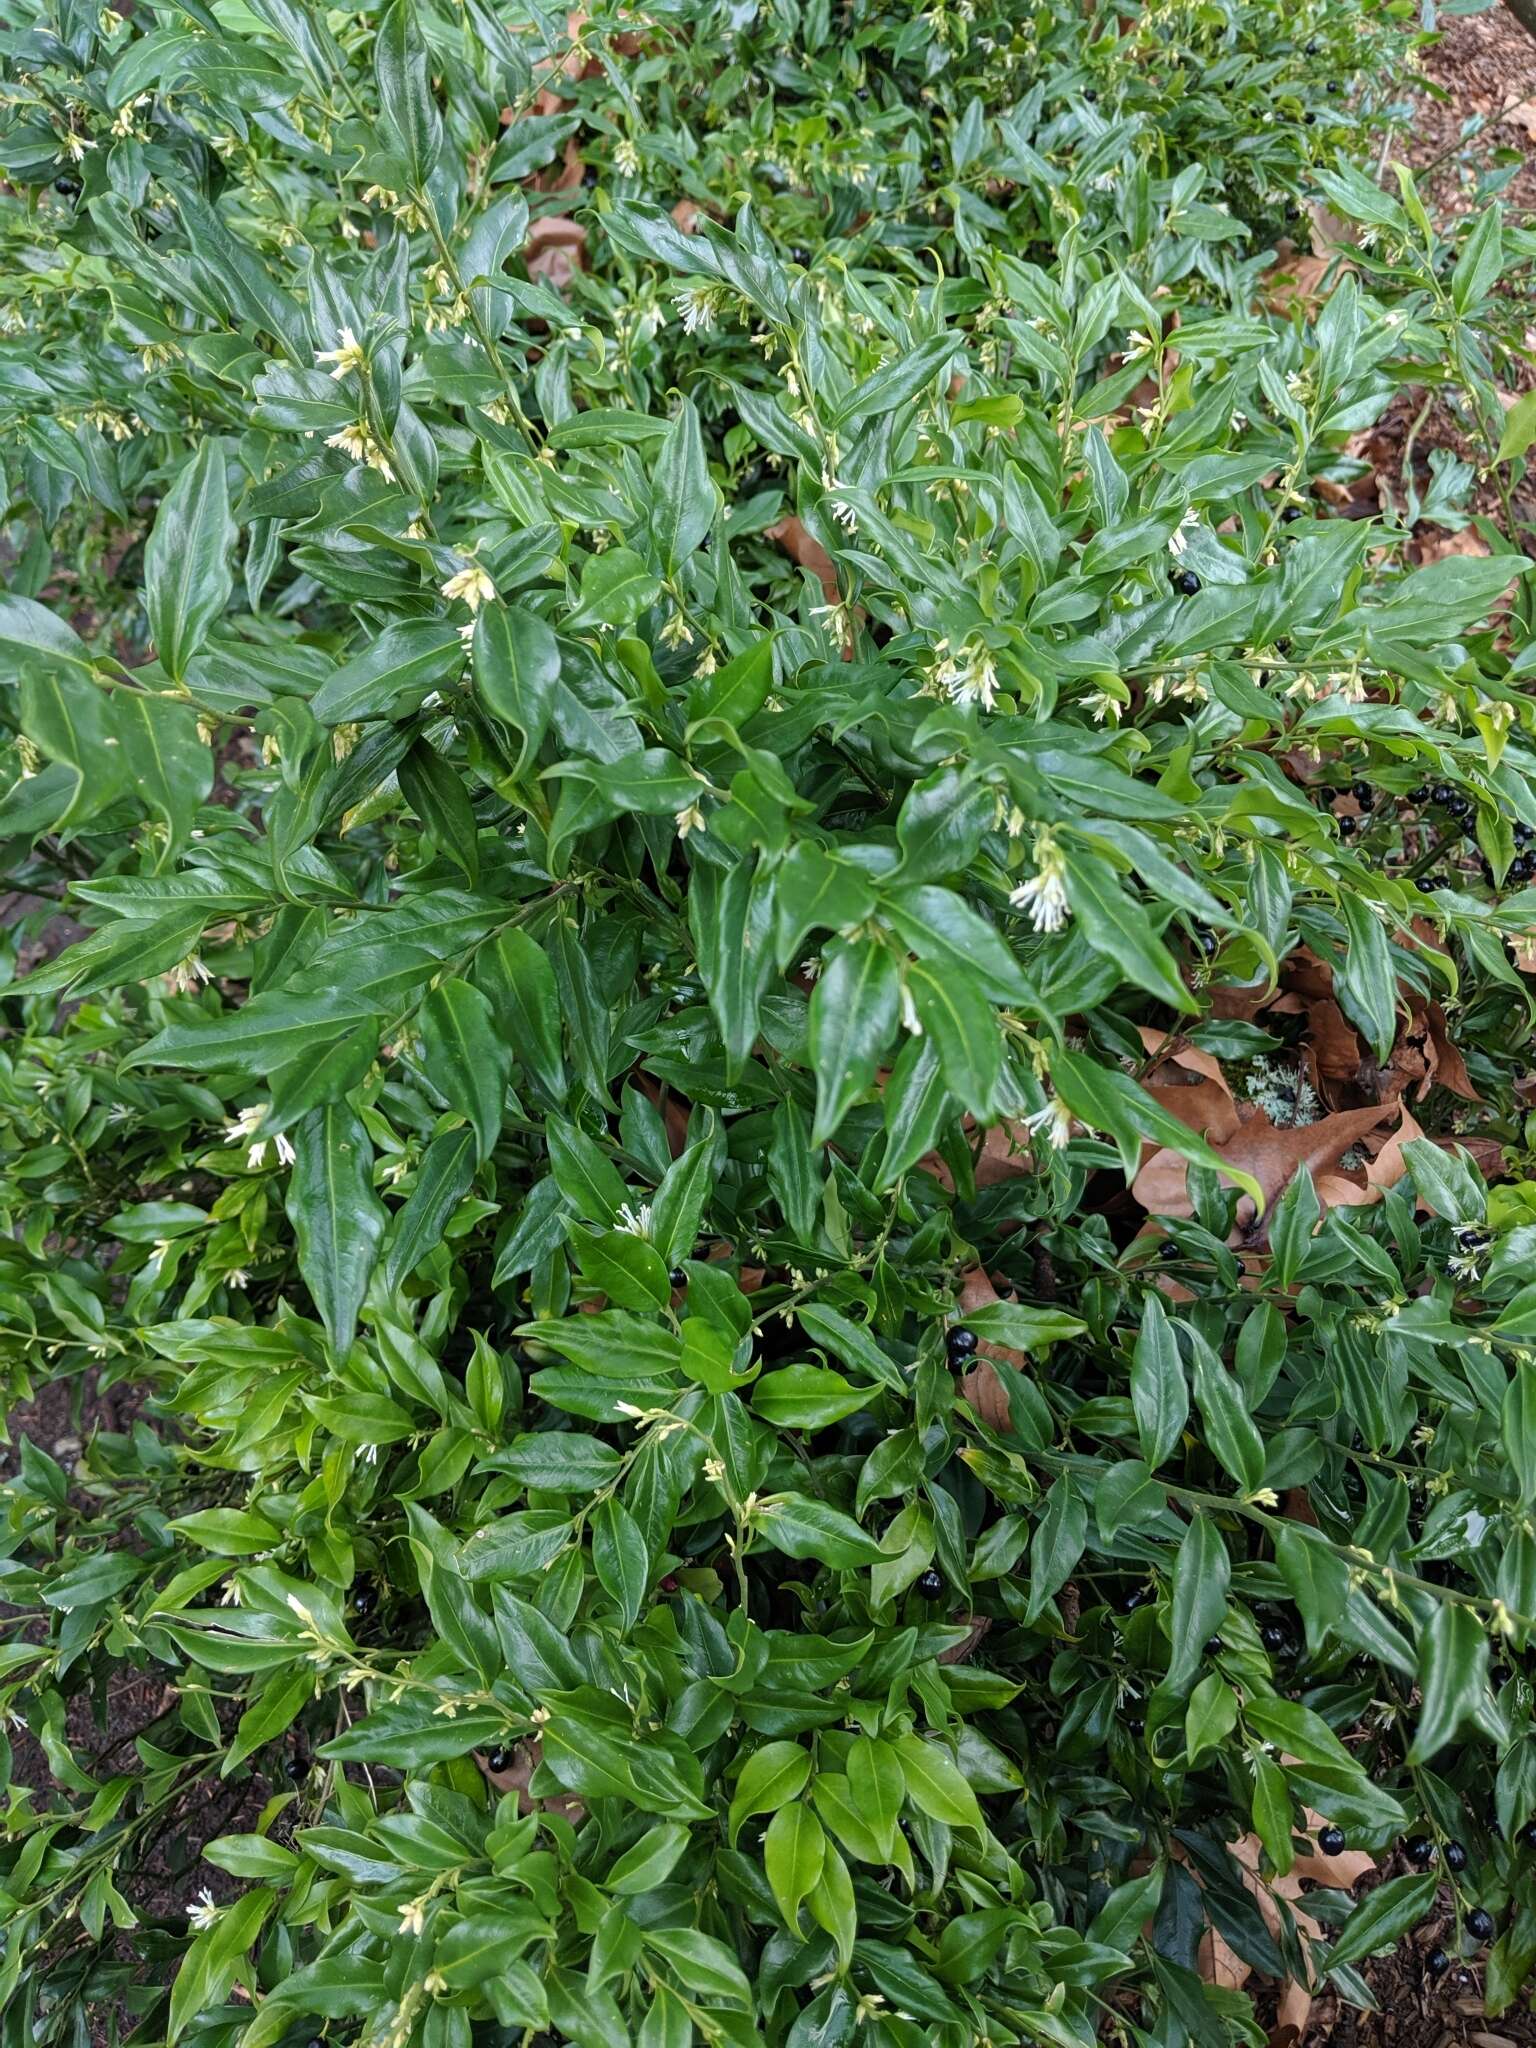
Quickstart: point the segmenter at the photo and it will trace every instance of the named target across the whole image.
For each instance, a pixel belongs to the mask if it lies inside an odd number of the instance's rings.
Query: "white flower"
[[[1102,690],[1087,694],[1082,701],[1082,708],[1091,714],[1095,724],[1103,724],[1107,718],[1117,725],[1121,716],[1121,705],[1108,691]]]
[[[852,639],[857,621],[855,606],[846,601],[839,601],[811,608],[811,617],[825,620],[825,630],[830,638],[840,645]]]
[[[1179,527],[1169,536],[1167,544],[1169,553],[1176,559],[1182,557],[1187,549],[1189,532],[1201,525],[1200,514],[1191,507],[1185,513]]]
[[[978,636],[969,635],[956,652],[951,653],[947,637],[939,639],[934,649],[935,661],[929,672],[929,691],[965,708],[977,704],[987,711],[994,709],[998,684],[996,669],[990,650]]]
[[[166,979],[171,993],[189,994],[194,992],[199,984],[208,984],[211,979],[210,972],[198,956],[193,953],[168,972]]]
[[[347,454],[355,461],[363,463],[375,470],[391,483],[396,479],[394,472],[366,422],[360,421],[341,429],[326,439],[326,445],[338,449]]]
[[[420,1935],[424,1928],[424,1901],[416,1898],[399,1908],[401,1934]]]
[[[61,139],[61,147],[70,160],[78,164],[83,160],[85,152],[98,146],[94,140],[81,137],[71,132],[65,134]]]
[[[626,136],[615,145],[613,160],[615,169],[620,175],[630,177],[637,176],[641,169],[641,157],[635,143]]]
[[[228,1271],[224,1277],[226,1286],[237,1291],[246,1291],[250,1278],[248,1270],[241,1268],[236,1268]]]
[[[1072,1122],[1071,1113],[1059,1097],[1053,1096],[1044,1108],[1022,1118],[1023,1127],[1032,1134],[1043,1133],[1052,1149],[1063,1149],[1070,1140]]]
[[[900,990],[900,1002],[901,1022],[904,1029],[914,1036],[923,1035],[923,1028],[909,986],[903,981]]]
[[[726,295],[721,287],[702,283],[690,285],[674,297],[674,306],[681,318],[685,333],[692,334],[711,330],[724,307]]]
[[[444,599],[450,602],[462,599],[473,615],[484,602],[495,601],[497,594],[494,584],[487,573],[478,563],[471,561],[465,563],[440,586],[440,593]]]
[[[1042,830],[1036,837],[1034,848],[1037,872],[1012,891],[1009,901],[1014,908],[1028,911],[1034,928],[1038,932],[1056,933],[1062,929],[1071,910],[1065,884],[1065,865],[1050,833]]]
[[[642,1204],[635,1208],[627,1202],[620,1206],[616,1220],[615,1227],[622,1232],[644,1239],[649,1239],[652,1223],[652,1210],[650,1204]]]
[[[203,1888],[186,1909],[186,1916],[190,1925],[201,1933],[211,1927],[219,1920],[221,1910],[215,1902],[209,1889]]]
[[[350,374],[362,371],[366,365],[366,356],[351,327],[343,324],[338,348],[315,353],[316,365],[333,364],[330,374],[333,381],[340,381]]]
[[[281,1132],[270,1138],[257,1136],[269,1108],[268,1104],[262,1103],[243,1110],[231,1125],[226,1127],[223,1140],[227,1145],[248,1144],[247,1167],[253,1172],[265,1165],[269,1148],[274,1146],[279,1163],[293,1165],[296,1156],[292,1142]]]
[[[679,838],[685,840],[691,832],[703,829],[706,821],[699,805],[695,803],[682,808],[675,813],[674,820]]]

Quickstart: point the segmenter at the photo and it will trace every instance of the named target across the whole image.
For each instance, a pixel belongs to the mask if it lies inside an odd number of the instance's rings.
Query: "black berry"
[[[1096,102],[1098,98],[1098,93],[1096,89],[1090,88],[1085,89],[1083,97],[1087,102],[1092,103]]]
[[[1506,880],[1517,883],[1524,882],[1532,873],[1532,862],[1527,855],[1515,855],[1506,872]]]
[[[1304,113],[1304,123],[1309,126],[1314,125],[1317,117],[1315,111],[1309,110]]]
[[[1325,92],[1331,95],[1337,95],[1341,89],[1337,80],[1328,80],[1325,84]]]
[[[1346,1838],[1343,1830],[1335,1824],[1328,1824],[1319,1831],[1317,1838],[1318,1849],[1326,1856],[1336,1856],[1344,1850],[1346,1843]]]
[[[598,181],[598,172],[595,166],[588,165],[584,168],[582,176],[583,187],[589,189],[595,187]]]
[[[1293,523],[1302,517],[1302,508],[1294,504],[1287,504],[1282,510],[1280,516],[1282,522],[1288,524]]]
[[[1443,806],[1448,805],[1457,793],[1454,786],[1441,782],[1433,786],[1430,792],[1431,800]]]
[[[1468,1915],[1466,1924],[1468,1932],[1478,1943],[1485,1943],[1491,1940],[1495,1932],[1495,1923],[1492,1916],[1486,1909],[1476,1908]]]
[[[1445,1844],[1443,1855],[1447,1869],[1458,1874],[1467,1867],[1468,1853],[1464,1845],[1458,1841],[1451,1841]]]
[[[1205,1646],[1206,1653],[1210,1655],[1218,1654],[1225,1648],[1224,1641],[1218,1634],[1208,1640]]]
[[[866,86],[861,86],[856,89],[856,97],[860,102],[867,101],[870,95],[870,89]]]
[[[1421,892],[1428,894],[1446,885],[1444,876],[1434,875],[1425,875],[1417,878],[1416,885]]]
[[[367,1577],[356,1580],[351,1590],[350,1605],[352,1613],[359,1618],[365,1618],[373,1612],[378,1603],[378,1591],[374,1582]]]
[[[1150,1590],[1143,1585],[1133,1589],[1121,1602],[1121,1612],[1128,1615],[1136,1611],[1151,1597]]]
[[[62,176],[54,180],[54,191],[62,196],[72,197],[78,194],[81,189],[80,181],[72,177]]]
[[[1346,838],[1354,835],[1361,821],[1353,815],[1346,814],[1339,817],[1337,822],[1341,836]]]
[[[1443,1948],[1436,1947],[1427,1956],[1425,1966],[1428,1975],[1433,1979],[1441,1978],[1450,1967],[1450,1959]]]
[[[1417,1836],[1407,1840],[1406,1853],[1409,1861],[1418,1869],[1427,1870],[1436,1862],[1438,1853],[1435,1844],[1427,1837]]]
[[[1527,1822],[1517,1831],[1515,1839],[1517,1846],[1525,1850],[1536,1851],[1536,1818]]]
[[[504,1746],[498,1745],[487,1752],[485,1758],[487,1769],[495,1774],[506,1771],[513,1761],[512,1752]]]
[[[671,1286],[675,1288],[681,1288],[687,1285],[688,1276],[682,1267],[674,1267],[669,1274],[669,1281]]]
[[[1173,579],[1176,589],[1184,595],[1191,596],[1197,593],[1201,587],[1200,577],[1193,571],[1186,569],[1174,574]]]
[[[1287,1632],[1283,1625],[1277,1622],[1267,1622],[1261,1625],[1259,1632],[1261,1641],[1266,1650],[1279,1651],[1284,1648],[1288,1639]]]
[[[947,1352],[951,1363],[956,1363],[974,1354],[978,1347],[978,1339],[976,1333],[962,1327],[954,1327],[947,1332],[946,1339]]]
[[[285,1757],[283,1766],[285,1774],[292,1783],[299,1784],[305,1781],[311,1769],[311,1758],[302,1752],[294,1752]]]
[[[934,1599],[940,1596],[944,1588],[944,1578],[938,1570],[931,1568],[922,1573],[916,1582],[917,1591],[926,1598]]]
[[[1320,45],[1318,41],[1314,39],[1308,42],[1305,47],[1305,54],[1308,56],[1315,56],[1319,53]]]
[[[1375,800],[1375,793],[1367,782],[1358,779],[1350,785],[1350,793],[1361,808],[1368,811],[1373,805]]]

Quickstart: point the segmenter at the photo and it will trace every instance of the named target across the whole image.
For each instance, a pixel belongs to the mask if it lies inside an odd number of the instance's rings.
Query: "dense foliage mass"
[[[1169,0],[1148,8],[808,0],[558,10],[418,0],[352,15],[289,0],[188,0],[101,14],[95,0],[42,0],[4,34],[0,844],[20,906],[0,995],[0,1347],[9,1406],[67,1388],[83,1446],[20,1439],[5,1498],[0,1685],[14,1756],[0,1861],[3,2042],[580,2046],[1261,2043],[1251,1992],[1266,1977],[1370,2002],[1366,1963],[1432,1910],[1504,2010],[1536,1965],[1536,1156],[1525,1112],[1536,910],[1536,640],[1514,503],[1536,415],[1513,391],[1536,235],[1481,203],[1442,232],[1390,155],[1418,30],[1408,5]],[[1406,464],[1375,519],[1334,517],[1365,429],[1411,393],[1473,452]],[[1320,292],[1297,293],[1289,256],[1325,203],[1346,244]],[[1347,1859],[1391,1867],[1357,1902]]]

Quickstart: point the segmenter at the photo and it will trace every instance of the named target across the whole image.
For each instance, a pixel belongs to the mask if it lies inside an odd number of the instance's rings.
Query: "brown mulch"
[[[1481,14],[1460,17],[1441,15],[1439,40],[1425,52],[1423,70],[1431,89],[1418,95],[1408,153],[1432,211],[1440,216],[1464,212],[1474,204],[1478,173],[1514,163],[1517,172],[1499,196],[1508,211],[1536,214],[1536,43],[1502,6],[1496,5]],[[1482,125],[1464,140],[1462,129],[1473,120]]]

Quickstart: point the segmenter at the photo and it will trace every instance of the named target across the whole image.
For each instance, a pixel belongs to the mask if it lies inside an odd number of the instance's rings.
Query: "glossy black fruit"
[[[961,1327],[955,1327],[948,1331],[946,1337],[946,1346],[950,1362],[955,1363],[969,1357],[975,1353],[978,1347],[977,1333]]]
[[[1206,1653],[1212,1655],[1219,1654],[1225,1647],[1224,1640],[1218,1635],[1214,1635],[1205,1644]]]
[[[1512,883],[1522,883],[1532,874],[1532,862],[1528,856],[1516,855],[1506,871],[1506,880]]]
[[[80,180],[67,176],[61,176],[54,181],[54,191],[62,196],[71,197],[79,194],[81,187]]]
[[[1416,887],[1422,892],[1428,894],[1446,885],[1445,877],[1436,875],[1425,875],[1416,878]]]
[[[801,267],[809,267],[810,261],[810,252],[802,247],[796,247],[789,250],[790,260]]]
[[[312,1767],[312,1760],[308,1755],[301,1752],[294,1752],[285,1757],[283,1767],[285,1774],[292,1783],[299,1784],[306,1780]]]
[[[1319,1831],[1317,1838],[1318,1849],[1326,1856],[1335,1856],[1341,1853],[1346,1845],[1346,1838],[1343,1830],[1335,1824],[1328,1824]]]
[[[1437,1947],[1431,1951],[1426,1958],[1425,1966],[1427,1974],[1433,1979],[1441,1978],[1450,1967],[1450,1959],[1444,1949]]]
[[[372,1580],[365,1577],[355,1581],[351,1590],[349,1603],[352,1613],[359,1618],[365,1618],[373,1612],[378,1604],[378,1588]]]
[[[1122,1598],[1120,1612],[1128,1615],[1136,1611],[1152,1597],[1150,1589],[1145,1586],[1138,1586]]]
[[[1468,1933],[1479,1943],[1486,1943],[1493,1938],[1495,1931],[1495,1923],[1491,1914],[1483,1908],[1476,1908],[1468,1915],[1466,1924]]]
[[[922,1573],[916,1582],[916,1590],[925,1597],[931,1599],[938,1598],[944,1589],[944,1578],[938,1570],[931,1568]]]
[[[485,1760],[487,1768],[494,1773],[504,1772],[512,1765],[513,1757],[511,1750],[498,1744],[486,1753]]]
[[[1350,793],[1361,808],[1367,811],[1373,807],[1375,800],[1375,793],[1367,782],[1358,779],[1350,785]]]
[[[1338,825],[1341,836],[1346,838],[1352,836],[1359,828],[1360,820],[1352,815],[1346,814],[1338,818]]]
[[[681,1288],[687,1285],[688,1277],[685,1271],[680,1267],[674,1267],[669,1274],[669,1284],[675,1288]]]
[[[1092,103],[1096,102],[1098,98],[1098,93],[1096,89],[1090,88],[1085,89],[1083,97],[1087,102]]]
[[[1294,504],[1287,504],[1282,510],[1280,516],[1282,522],[1288,524],[1293,523],[1303,516],[1301,507]]]
[[[1406,1842],[1406,1854],[1410,1862],[1419,1870],[1427,1870],[1433,1866],[1438,1856],[1438,1851],[1433,1841],[1426,1837],[1416,1836]]]
[[[1325,84],[1325,92],[1331,95],[1337,95],[1341,89],[1337,80],[1328,80]]]
[[[1320,45],[1318,41],[1314,39],[1308,42],[1305,47],[1305,54],[1308,56],[1315,56],[1319,53]]]
[[[584,168],[582,176],[582,184],[585,189],[592,189],[598,184],[598,172],[595,166],[588,165]]]
[[[1444,1860],[1447,1869],[1458,1874],[1467,1867],[1468,1853],[1464,1845],[1458,1841],[1451,1841],[1445,1844],[1443,1852]]]
[[[1433,786],[1430,792],[1431,800],[1443,806],[1449,804],[1457,793],[1454,786],[1441,782]]]
[[[1481,1228],[1470,1226],[1462,1226],[1454,1232],[1458,1244],[1463,1250],[1472,1251],[1484,1248],[1492,1241],[1492,1233]]]
[[[1193,571],[1187,569],[1174,573],[1173,579],[1176,590],[1185,595],[1194,595],[1202,588],[1199,576]]]
[[[1304,115],[1304,123],[1309,126],[1314,125],[1317,119],[1315,112],[1308,110]]]
[[[1277,1622],[1266,1622],[1259,1628],[1260,1640],[1266,1649],[1273,1652],[1283,1650],[1288,1640],[1288,1633],[1284,1626]]]
[[[869,100],[870,95],[870,89],[866,86],[861,86],[856,89],[855,97],[862,102]]]
[[[1530,1851],[1536,1851],[1536,1818],[1527,1822],[1517,1830],[1515,1840],[1518,1847]]]

